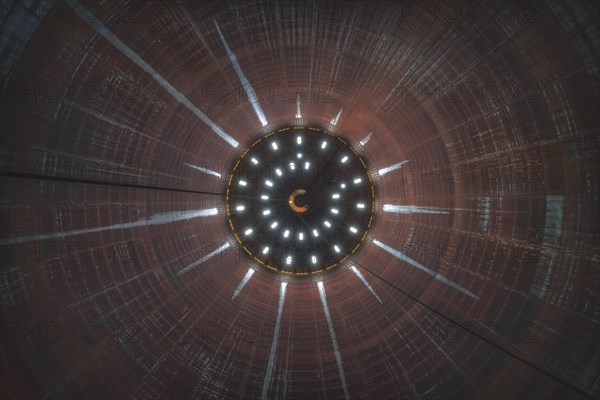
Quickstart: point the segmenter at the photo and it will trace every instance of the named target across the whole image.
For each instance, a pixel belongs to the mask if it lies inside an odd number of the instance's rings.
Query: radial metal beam
[[[219,173],[203,167],[197,166],[192,164],[184,163],[186,165],[197,170],[206,174],[212,175],[217,177],[220,178],[221,176],[221,174]]]
[[[362,146],[366,145],[371,138],[373,136],[374,132],[370,132],[367,136],[360,141],[359,142]]]
[[[426,273],[434,278],[439,281],[449,286],[474,299],[479,300],[479,297],[470,291],[461,286],[442,275],[426,267],[420,263],[404,254],[404,253],[374,239],[373,243],[387,252],[391,254],[402,261]]]
[[[255,272],[255,269],[254,269],[250,267],[247,272],[243,278],[240,282],[233,295],[232,296],[232,300],[234,300],[241,292]]]
[[[200,217],[213,216],[218,214],[218,208],[213,208],[209,209],[205,209],[182,211],[176,211],[153,214],[147,220],[146,218],[131,222],[110,225],[91,228],[82,229],[27,236],[12,238],[0,239],[0,245],[6,245],[23,243],[32,241],[54,239],[58,239],[70,236],[87,234],[120,229],[126,229],[154,225],[164,224],[183,220],[187,220]]]
[[[243,72],[235,54],[230,48],[216,20],[213,19],[214,24],[230,61],[240,80],[246,92],[247,97],[262,125],[264,126],[268,124],[266,117],[259,102],[258,96],[257,95],[249,81]]]
[[[206,261],[211,258],[220,253],[229,247],[230,247],[230,243],[227,242],[221,246],[217,249],[205,256],[196,261],[177,273],[178,277],[179,276],[193,269]]]
[[[184,95],[175,88],[163,77],[136,53],[131,48],[126,45],[85,7],[75,0],[70,0],[65,3],[73,9],[76,14],[99,34],[103,37],[131,61],[153,78],[159,85],[207,125],[220,137],[236,149],[240,144],[229,135],[217,124],[199,109]]]
[[[449,214],[449,211],[445,211],[437,209],[431,208],[412,205],[401,205],[383,204],[383,211],[386,212],[404,214]]]
[[[408,162],[408,160],[406,160],[399,163],[394,164],[388,167],[383,168],[378,171],[379,175],[382,176],[388,173],[398,169],[402,167],[404,164]]]
[[[337,124],[342,113],[343,108],[340,108],[339,112],[338,113],[330,122],[331,125],[337,125]]]
[[[373,288],[358,269],[354,266],[350,266],[350,268],[357,276],[367,288],[381,304],[383,302],[379,296],[378,296]]]
[[[298,118],[302,118],[301,109],[301,101],[300,94],[297,94],[296,99],[296,113],[295,117]]]
[[[322,305],[332,342],[335,357],[344,393],[346,399],[350,399],[349,393],[346,382],[344,370],[338,343],[330,313],[327,302],[326,293],[325,287],[323,281],[318,281],[317,284]]]
[[[275,364],[275,360],[279,338],[282,313],[285,300],[285,296],[286,292],[287,282],[282,282],[280,288],[278,309],[276,323],[274,330],[274,334],[273,339],[271,345],[268,363],[263,383],[261,398],[263,400],[268,399],[268,390],[270,386],[272,378],[274,368]]]

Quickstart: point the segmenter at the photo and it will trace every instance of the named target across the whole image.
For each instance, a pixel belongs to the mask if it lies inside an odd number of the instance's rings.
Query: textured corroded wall
[[[1,303],[0,377],[2,398],[33,397],[72,398],[255,398],[439,398],[580,398],[600,396],[599,202],[599,8],[596,2],[529,1],[472,3],[412,2],[132,2],[80,3],[1,0],[0,63],[2,78],[1,121],[0,299]],[[378,212],[367,242],[352,262],[361,276],[347,265],[323,276],[331,327],[315,279],[289,279],[282,297],[280,277],[259,268],[240,288],[250,264],[228,233],[221,195],[230,165],[256,135],[293,123],[318,126],[345,134],[369,160],[378,185]],[[406,257],[438,275],[438,279],[406,261]],[[298,93],[302,118],[296,119]],[[257,97],[249,102],[249,83]]]

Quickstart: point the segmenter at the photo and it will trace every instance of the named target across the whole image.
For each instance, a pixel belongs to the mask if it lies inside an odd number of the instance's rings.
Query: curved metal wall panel
[[[6,398],[56,397],[61,398],[595,398],[600,397],[599,198],[599,8],[595,2],[489,2],[484,4],[428,2],[106,2],[18,2],[2,1],[1,216],[0,298],[2,306],[0,389]],[[377,189],[376,220],[362,248],[343,267],[311,277],[279,275],[251,263],[232,237],[225,217],[224,190],[233,162],[257,136],[288,125],[316,126],[345,136],[367,158]]]

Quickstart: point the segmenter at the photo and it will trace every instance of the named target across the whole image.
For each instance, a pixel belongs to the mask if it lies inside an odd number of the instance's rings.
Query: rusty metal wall
[[[428,398],[596,398],[600,397],[599,100],[599,7],[597,2],[530,1],[470,3],[384,1],[212,2],[53,2],[1,0],[0,59],[2,77],[1,122],[0,298],[1,304],[0,390],[3,398]],[[259,268],[241,285],[251,265],[229,236],[221,196],[231,164],[254,136],[293,123],[321,126],[352,139],[368,159],[378,186],[377,220],[362,251],[352,260],[365,282],[348,265],[318,278],[281,277]],[[406,262],[393,249],[437,274],[437,278]],[[256,94],[256,103],[250,102],[238,66]],[[316,282],[324,283],[331,328]],[[216,124],[238,144],[237,148],[217,133]],[[390,213],[390,205],[414,207]],[[262,127],[257,102],[269,124]],[[281,307],[281,281],[288,282]],[[302,118],[296,118],[298,93]]]

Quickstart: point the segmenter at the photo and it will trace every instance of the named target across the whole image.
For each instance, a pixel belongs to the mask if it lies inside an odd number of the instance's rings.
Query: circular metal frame
[[[309,275],[330,270],[343,263],[356,252],[364,241],[372,224],[375,210],[375,187],[366,162],[347,140],[319,128],[301,126],[278,129],[254,141],[236,160],[230,173],[226,191],[226,213],[229,226],[236,240],[252,260],[270,270],[292,275]]]

